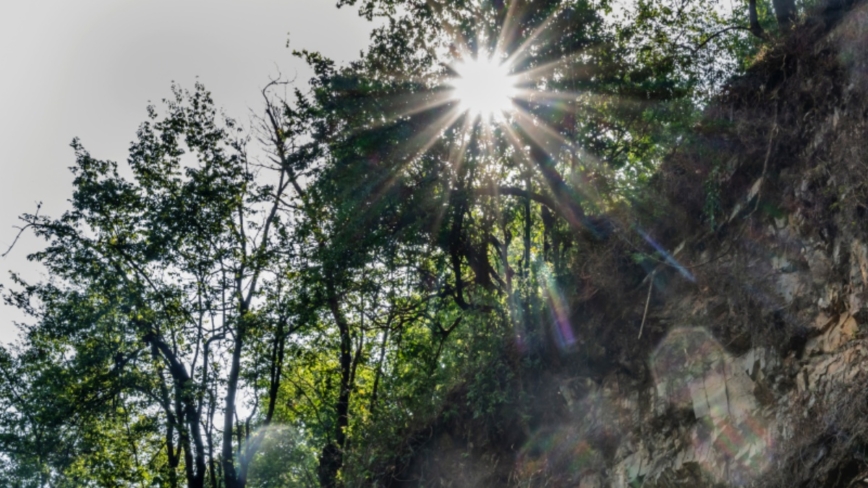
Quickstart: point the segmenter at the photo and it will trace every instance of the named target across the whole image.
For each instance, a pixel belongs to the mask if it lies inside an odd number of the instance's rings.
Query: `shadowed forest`
[[[250,124],[233,120],[202,84],[172,87],[173,98],[145,108],[126,161],[104,161],[73,139],[70,160],[74,182],[68,210],[60,215],[22,214],[20,232],[41,237],[42,249],[28,257],[48,272],[42,281],[15,280],[2,297],[27,315],[16,342],[0,348],[0,487],[208,487],[527,487],[868,486],[868,186],[868,5],[861,1],[565,0],[339,0],[338,5],[380,22],[357,60],[341,66],[316,52],[295,51],[316,73],[311,80],[266,79]]]

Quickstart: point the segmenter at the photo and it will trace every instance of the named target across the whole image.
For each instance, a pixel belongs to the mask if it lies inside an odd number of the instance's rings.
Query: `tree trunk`
[[[248,429],[248,441],[243,450],[239,442],[239,471],[238,478],[242,486],[246,485],[250,463],[253,457],[267,433],[267,428],[272,422],[278,397],[285,354],[286,330],[286,320],[280,320],[277,325],[272,346],[272,351],[270,356],[268,400],[265,417],[259,430],[251,437]]]
[[[155,333],[151,332],[144,337],[145,342],[150,343],[153,350],[161,355],[169,366],[169,372],[175,385],[175,402],[181,448],[184,452],[186,476],[188,481],[188,488],[204,488],[204,482],[206,466],[204,449],[200,427],[200,418],[194,396],[193,383],[185,366],[181,363],[171,347]]]
[[[749,29],[752,34],[757,37],[761,39],[766,39],[766,34],[763,28],[759,23],[757,9],[757,0],[749,0]]]
[[[166,431],[165,438],[167,455],[169,484],[170,488],[178,488],[178,476],[177,469],[180,463],[180,456],[179,447],[175,447],[174,438],[175,432],[178,422],[175,414],[172,410],[172,406],[168,389],[162,369],[157,372],[160,380],[160,393],[161,405],[166,416]]]
[[[238,477],[234,464],[233,439],[232,440],[235,412],[235,402],[240,371],[240,358],[243,346],[243,332],[244,324],[240,324],[236,334],[227,386],[227,393],[225,403],[221,461],[226,488],[243,488],[245,482]],[[244,320],[242,313],[240,320]]]
[[[781,31],[783,32],[789,29],[795,21],[797,12],[795,2],[795,0],[773,0],[773,4],[777,21]]]
[[[532,143],[531,147],[530,156],[539,169],[543,177],[552,193],[554,202],[558,207],[559,212],[576,231],[587,230],[596,236],[598,231],[587,219],[578,194],[569,187],[555,167],[554,162],[542,147]]]
[[[352,348],[349,324],[340,309],[338,298],[333,286],[329,284],[328,299],[330,308],[339,331],[340,339],[340,387],[336,408],[337,421],[333,435],[334,440],[325,446],[321,454],[318,472],[320,484],[323,488],[333,488],[337,486],[337,475],[342,466],[343,458],[343,451],[346,444],[346,430],[348,426],[350,397],[351,393]]]
[[[369,407],[369,411],[372,418],[376,418],[376,410],[378,398],[378,389],[380,380],[382,373],[382,367],[385,356],[386,349],[391,323],[390,319],[383,333],[378,360],[374,379]]]

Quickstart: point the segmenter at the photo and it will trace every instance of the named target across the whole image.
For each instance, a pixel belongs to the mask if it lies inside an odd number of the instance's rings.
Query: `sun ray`
[[[464,159],[469,139],[467,136],[473,127],[474,122],[470,117],[465,117],[463,126],[458,132],[458,144],[454,144],[456,138],[453,138],[447,160],[448,164],[452,169],[452,172],[449,185],[445,188],[446,193],[445,198],[449,200],[452,191],[456,186],[458,175]],[[444,205],[439,208],[434,220],[434,229],[439,228],[443,220],[443,218],[448,206]],[[458,111],[460,117],[462,113]],[[453,124],[457,119],[452,121]]]
[[[396,105],[399,103],[406,106],[394,112],[390,112],[388,105],[384,110],[385,114],[381,119],[367,122],[369,123],[352,129],[347,133],[352,135],[384,127],[391,124],[395,123],[404,118],[424,113],[455,101],[453,95],[446,90],[440,90],[436,91],[429,91],[407,95],[397,95],[390,97],[384,97],[385,103],[392,103]]]
[[[574,102],[578,99],[579,95],[571,92],[555,92],[526,89],[517,89],[513,100],[521,100],[529,102],[549,101],[553,102],[566,101]]]
[[[574,53],[574,54],[551,61],[542,64],[520,72],[515,75],[518,79],[518,83],[523,84],[534,82],[553,75],[558,68],[562,67],[566,68],[575,66],[575,62],[580,61],[586,53]],[[581,79],[589,79],[593,74],[589,67],[583,65],[584,70],[579,77],[576,72],[565,78],[570,80]]]
[[[544,124],[534,123],[529,116],[522,111],[517,111],[516,116],[516,123],[529,140],[534,144],[550,158],[556,160],[563,149],[582,158],[584,163],[599,171],[605,171],[603,166],[597,158],[578,147]],[[596,188],[590,185],[582,185],[578,187],[571,187],[569,193],[573,193],[580,201],[568,203],[568,208],[586,201],[598,206],[605,203]],[[544,161],[538,161],[532,155],[528,154],[532,164],[542,167]],[[555,196],[561,195],[561,188],[551,188]],[[574,219],[583,220],[584,216],[574,215]],[[565,183],[562,176],[558,173],[557,177],[561,182]],[[563,205],[568,202],[558,202]]]
[[[559,6],[556,10],[549,15],[540,25],[536,27],[533,31],[511,55],[506,59],[505,63],[511,66],[517,66],[524,62],[531,53],[529,47],[534,42],[546,31],[547,31],[549,26],[563,9],[563,6]]]
[[[545,179],[553,193],[556,210],[565,218],[569,225],[576,229],[581,229],[586,228],[586,219],[584,214],[576,211],[575,207],[558,196],[563,193],[553,186],[547,177]],[[529,169],[534,169],[539,166],[541,162],[537,160],[533,156],[528,150],[527,144],[521,140],[520,136],[516,133],[514,128],[508,126],[504,128],[508,138],[519,151],[523,157],[522,160],[528,165]]]
[[[515,117],[516,124],[520,127],[525,134],[544,151],[550,156],[554,157],[559,153],[558,149],[566,149],[572,152],[578,152],[582,150],[545,124],[539,122],[524,111],[521,110],[516,112]]]
[[[495,45],[495,52],[507,52],[507,43],[511,43],[517,33],[517,29],[513,26],[514,20],[519,18],[516,11],[520,2],[516,1],[509,2],[509,6],[504,18],[503,24],[498,35],[497,41]]]
[[[401,147],[403,154],[392,153],[387,156],[400,161],[394,171],[389,172],[389,176],[377,185],[378,191],[371,193],[370,198],[372,202],[379,200],[395,183],[400,177],[405,166],[415,159],[428,152],[439,139],[443,131],[454,125],[463,114],[457,107],[452,107],[433,122],[423,131],[412,138],[406,145]]]
[[[408,143],[411,147],[418,144],[418,150],[407,151],[407,157],[403,158],[405,160],[411,160],[427,152],[436,143],[443,132],[454,124],[463,114],[461,110],[456,106],[451,108],[433,122],[423,131],[412,138]]]
[[[467,146],[469,145],[474,121],[469,117],[465,117],[463,127],[458,133],[459,144],[451,148],[448,161],[454,170],[454,175],[457,176],[463,164],[464,158],[466,154]]]
[[[529,137],[535,142],[539,144],[548,154],[553,156],[558,153],[550,147],[555,144],[559,144],[561,149],[566,149],[580,157],[584,161],[586,165],[592,165],[594,170],[602,170],[604,166],[597,157],[588,152],[545,124],[536,122],[523,110],[516,111],[516,122]]]

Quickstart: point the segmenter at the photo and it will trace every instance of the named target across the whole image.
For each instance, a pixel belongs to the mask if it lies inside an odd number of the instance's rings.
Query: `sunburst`
[[[517,77],[510,74],[510,66],[498,57],[490,55],[482,55],[472,59],[456,63],[454,67],[457,76],[449,80],[448,84],[452,89],[452,98],[458,102],[460,110],[485,119],[495,118],[514,109],[513,99],[518,95]]]
[[[368,129],[418,117],[427,118],[425,127],[394,148],[391,157],[407,165],[442,144],[446,145],[449,162],[458,169],[468,157],[498,160],[502,180],[513,181],[530,168],[537,168],[543,177],[538,183],[551,186],[555,202],[573,226],[582,226],[584,219],[580,201],[606,199],[588,184],[591,180],[576,175],[577,165],[569,165],[566,176],[559,173],[566,167],[557,163],[567,158],[580,162],[581,172],[592,172],[597,176],[610,173],[609,169],[568,135],[574,130],[566,125],[578,118],[587,103],[623,103],[618,100],[603,100],[590,92],[570,92],[571,81],[592,80],[595,68],[585,60],[592,57],[591,53],[579,50],[552,56],[545,52],[558,42],[559,23],[569,22],[569,16],[561,16],[565,6],[555,9],[530,30],[522,30],[517,21],[529,12],[520,12],[522,2],[509,2],[509,9],[502,18],[498,32],[490,31],[492,23],[484,21],[487,13],[479,13],[479,29],[472,40],[453,25],[445,24],[442,36],[429,50],[434,68],[426,73],[405,73],[394,77],[398,81],[428,88],[395,94],[382,101],[387,108],[376,122],[364,125]]]

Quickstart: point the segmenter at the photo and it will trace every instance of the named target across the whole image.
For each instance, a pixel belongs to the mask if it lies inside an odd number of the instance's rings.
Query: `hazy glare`
[[[0,129],[0,253],[5,252],[15,237],[18,214],[35,211],[37,201],[43,201],[42,213],[57,216],[66,208],[71,192],[71,177],[67,168],[74,162],[68,143],[77,136],[93,156],[121,162],[150,101],[155,103],[170,95],[171,81],[191,88],[197,77],[213,94],[218,105],[238,120],[246,123],[251,109],[260,107],[259,89],[279,71],[303,84],[312,74],[286,47],[288,39],[292,48],[316,50],[340,62],[354,59],[365,44],[372,25],[357,16],[355,9],[335,9],[335,0],[44,0],[31,2],[5,2],[0,9]],[[29,279],[39,279],[41,271],[25,255],[40,248],[41,242],[25,234],[8,257],[0,260],[0,283],[9,286],[8,270],[14,270]],[[17,310],[0,304],[0,342],[8,342],[17,334],[12,322],[23,318]]]

